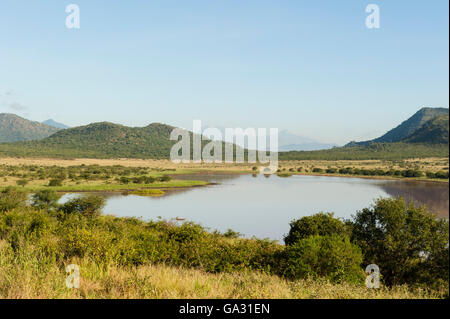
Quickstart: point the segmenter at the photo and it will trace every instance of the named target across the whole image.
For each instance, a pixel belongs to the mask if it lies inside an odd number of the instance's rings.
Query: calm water
[[[173,191],[162,197],[123,196],[118,194],[109,195],[103,213],[118,216],[128,216],[141,217],[146,220],[156,219],[160,216],[165,219],[182,218],[199,223],[211,230],[225,231],[230,228],[243,234],[247,237],[267,238],[281,240],[288,231],[291,220],[319,212],[334,212],[336,217],[349,218],[358,210],[368,206],[378,197],[403,196],[423,204],[427,204],[429,208],[441,216],[448,217],[449,211],[449,184],[403,181],[385,181],[354,178],[299,176],[294,176],[287,178],[244,175],[197,175],[195,176],[182,176],[177,178],[206,180],[221,184],[212,186]]]

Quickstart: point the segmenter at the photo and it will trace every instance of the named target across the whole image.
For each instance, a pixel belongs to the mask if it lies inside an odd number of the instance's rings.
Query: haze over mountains
[[[329,149],[337,146],[337,144],[331,143],[322,143],[310,138],[299,136],[290,132],[286,130],[279,131],[279,143],[278,141],[280,151],[308,151]]]
[[[70,128],[70,127],[64,124],[57,122],[52,119],[48,119],[48,120],[41,122],[44,124],[57,128],[61,129],[65,129]]]

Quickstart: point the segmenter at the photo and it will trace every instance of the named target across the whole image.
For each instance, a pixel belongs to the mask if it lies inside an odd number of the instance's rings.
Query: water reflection
[[[393,197],[403,197],[408,201],[413,201],[418,204],[427,206],[429,210],[441,217],[449,218],[449,188],[448,184],[442,183],[411,181],[397,181],[394,183],[386,183],[378,185],[387,193]]]
[[[404,181],[389,181],[354,178],[315,176],[293,176],[285,179],[274,175],[268,177],[262,176],[223,174],[206,174],[204,175],[175,176],[179,179],[204,180],[217,184],[211,186],[172,190],[162,197],[144,197],[133,195],[108,194],[104,213],[119,216],[141,217],[146,220],[155,219],[159,216],[169,220],[177,217],[196,222],[212,230],[225,231],[230,228],[249,237],[268,238],[280,241],[289,229],[289,221],[319,212],[334,212],[337,217],[350,219],[355,212],[371,205],[376,197],[401,196],[427,206],[441,216],[448,217],[449,199],[449,191],[448,184]]]

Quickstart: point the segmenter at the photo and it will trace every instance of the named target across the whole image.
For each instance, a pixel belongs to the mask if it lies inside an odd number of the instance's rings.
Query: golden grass
[[[89,299],[93,298],[136,299],[221,299],[225,298],[238,299],[397,299],[419,299],[440,298],[436,294],[420,289],[412,289],[405,286],[399,286],[392,288],[368,289],[363,285],[341,284],[333,284],[327,281],[302,280],[293,282],[287,281],[277,277],[256,272],[212,274],[206,273],[200,270],[179,268],[162,265],[147,265],[131,268],[113,266],[99,267],[86,260],[74,260],[80,267],[81,276],[79,289],[70,289],[66,287],[65,282],[67,274],[55,265],[52,269],[40,269],[34,265],[25,265],[9,267],[0,261],[0,298],[14,299],[57,298],[77,298]]]

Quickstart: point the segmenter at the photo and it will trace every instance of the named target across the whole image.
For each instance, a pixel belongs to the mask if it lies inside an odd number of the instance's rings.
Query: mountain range
[[[424,107],[398,126],[388,132],[380,137],[372,140],[359,142],[351,142],[345,146],[366,146],[375,143],[392,143],[397,142],[420,143],[429,143],[433,144],[448,143],[448,130],[449,108],[434,108]]]
[[[168,158],[172,147],[175,142],[169,139],[170,133],[175,127],[166,124],[154,123],[144,127],[129,127],[107,122],[101,122],[73,128],[61,129],[37,122],[28,121],[12,114],[0,114],[0,155],[9,156],[62,157],[78,158],[82,157],[99,158]],[[423,108],[407,120],[377,139],[361,142],[352,142],[343,147],[335,147],[331,149],[316,151],[298,151],[280,152],[280,159],[347,159],[356,158],[360,159],[387,158],[395,153],[397,158],[412,156],[416,157],[439,156],[448,156],[449,115],[448,109],[438,108]],[[287,142],[291,138],[299,138],[283,130],[280,134],[285,137]],[[303,140],[304,144],[315,143],[307,140]]]
[[[0,143],[14,142],[21,141],[37,140],[45,138],[51,135],[60,129],[58,128],[41,123],[27,120],[18,116],[14,114],[6,113],[0,113]]]

